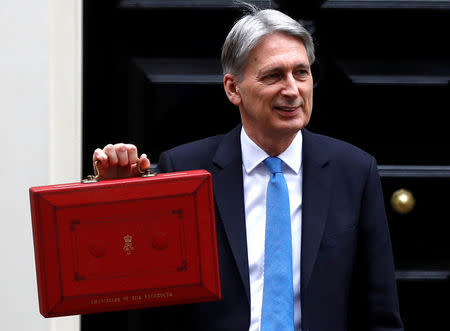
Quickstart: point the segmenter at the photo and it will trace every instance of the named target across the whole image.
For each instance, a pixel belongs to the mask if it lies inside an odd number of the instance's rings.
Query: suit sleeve
[[[158,164],[157,171],[163,173],[174,172],[175,170],[173,164],[173,163],[170,157],[169,152],[166,151],[166,152],[161,153]]]
[[[360,231],[358,241],[357,261],[355,267],[354,281],[355,286],[353,294],[355,298],[357,316],[353,316],[353,321],[357,321],[352,330],[390,331],[403,330],[403,325],[400,317],[392,247],[384,204],[383,193],[375,159],[372,159],[361,202],[360,219]]]

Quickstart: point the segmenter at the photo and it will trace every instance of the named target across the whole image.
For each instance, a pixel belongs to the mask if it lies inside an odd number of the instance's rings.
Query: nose
[[[296,79],[294,78],[292,74],[288,74],[285,79],[284,85],[281,91],[282,95],[287,97],[294,98],[299,96],[299,90],[298,88]]]

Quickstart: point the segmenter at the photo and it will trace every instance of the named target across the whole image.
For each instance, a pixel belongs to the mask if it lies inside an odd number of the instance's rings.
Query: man
[[[237,22],[228,35],[223,48],[224,88],[229,100],[240,109],[242,125],[228,133],[177,147],[161,154],[159,169],[167,172],[205,168],[213,175],[220,273],[223,298],[216,302],[141,310],[140,325],[145,330],[297,330],[309,331],[330,330],[403,330],[399,312],[392,254],[380,182],[374,157],[346,143],[309,132],[304,128],[310,120],[313,100],[313,80],[310,68],[314,60],[314,49],[311,36],[301,25],[277,10],[254,10]],[[100,176],[107,178],[137,175],[138,154],[135,145],[115,144],[95,151],[93,158],[100,161]],[[273,181],[280,181],[278,194],[269,193]],[[289,237],[280,229],[287,213]],[[142,169],[150,166],[149,159],[143,154],[140,159]],[[282,170],[272,170],[267,158],[278,163]],[[284,251],[288,251],[289,263],[285,263]],[[278,260],[273,269],[273,253]],[[270,234],[271,226],[275,226],[274,235]]]

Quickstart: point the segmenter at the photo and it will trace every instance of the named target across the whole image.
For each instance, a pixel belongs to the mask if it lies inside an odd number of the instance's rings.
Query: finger
[[[121,143],[119,143],[114,145],[115,150],[118,158],[118,164],[121,166],[125,166],[129,164],[128,157],[128,153],[125,144]]]
[[[129,144],[127,144],[125,145],[127,150],[128,156],[128,160],[130,164],[134,164],[134,163],[138,162],[138,158],[137,149],[135,145]]]
[[[93,162],[98,161],[101,163],[99,165],[102,167],[108,167],[108,158],[106,154],[102,149],[98,148],[94,151],[93,156]]]
[[[111,144],[106,145],[103,150],[106,155],[107,155],[109,166],[114,166],[118,164],[118,158],[115,147]]]

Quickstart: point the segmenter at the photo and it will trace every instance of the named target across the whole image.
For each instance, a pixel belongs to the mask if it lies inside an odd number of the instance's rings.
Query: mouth
[[[274,106],[274,109],[278,111],[285,112],[289,113],[294,112],[300,108],[302,106],[300,105],[296,106]]]

